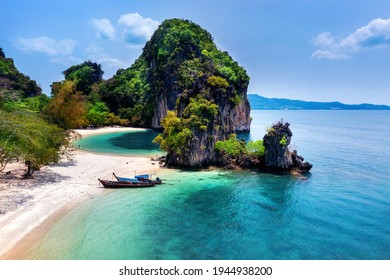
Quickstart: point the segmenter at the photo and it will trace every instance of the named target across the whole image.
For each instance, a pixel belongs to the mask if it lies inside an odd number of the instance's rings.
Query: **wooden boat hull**
[[[136,181],[137,182],[150,183],[154,183],[155,185],[164,183],[158,178],[157,178],[153,180],[149,179],[150,178],[148,174],[148,177],[141,177],[144,175],[135,176],[135,178],[132,178],[118,177],[114,172],[113,175],[118,182],[132,182]],[[146,176],[145,174],[144,176]]]
[[[139,181],[141,182],[126,182],[114,181],[104,180],[98,179],[101,184],[102,184],[104,188],[141,188],[154,187],[156,184],[152,182],[145,182]]]

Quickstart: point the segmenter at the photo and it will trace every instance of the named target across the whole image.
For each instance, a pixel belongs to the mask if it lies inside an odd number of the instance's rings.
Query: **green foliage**
[[[258,157],[264,156],[265,148],[262,140],[250,141],[245,145],[245,141],[237,139],[235,134],[231,134],[228,140],[222,141],[218,141],[215,146],[216,151],[224,153],[231,157],[236,158],[244,155],[248,155]]]
[[[193,133],[199,131],[203,132],[207,130],[212,123],[212,121],[218,113],[218,106],[210,101],[205,99],[198,95],[194,98],[191,98],[187,107],[185,108],[181,118],[173,111],[168,111],[167,115],[163,120],[161,124],[164,129],[163,133],[158,136],[154,139],[154,142],[160,144],[160,148],[168,152],[173,152],[178,155],[182,155],[184,152],[188,152],[188,145]]]
[[[46,95],[44,94],[40,94],[40,95],[33,97],[27,98],[23,101],[25,102],[27,107],[30,111],[37,112],[41,112],[41,113],[45,112],[50,102],[50,98]]]
[[[50,101],[50,98],[43,94],[38,95],[34,97],[22,98],[18,92],[10,90],[0,90],[0,109],[3,109],[5,111],[10,112],[18,110],[26,110],[34,112],[44,113],[45,112]]]
[[[190,102],[185,109],[182,116],[185,126],[191,128],[195,129],[199,128],[202,130],[207,130],[207,127],[211,120],[213,120],[215,116],[218,112],[218,106],[212,102],[206,99],[201,97],[199,95],[194,98],[190,98]]]
[[[72,66],[66,70],[62,72],[65,76],[65,80],[74,81],[76,88],[76,90],[81,92],[85,95],[89,95],[92,89],[93,85],[102,81],[102,77],[104,73],[102,69],[100,64],[94,63],[90,61],[85,61],[84,63]]]
[[[95,126],[100,126],[104,125],[109,124],[109,120],[110,116],[109,110],[105,103],[102,102],[98,102],[94,104],[89,104],[88,109],[87,115],[86,116],[88,121],[90,125]]]
[[[282,138],[279,142],[281,146],[286,146],[287,144],[287,139],[285,135],[284,134]]]
[[[19,70],[15,67],[13,59],[9,58],[6,58],[4,52],[0,47],[0,88],[4,90],[8,90],[13,92],[17,92],[19,98],[23,98],[36,96],[42,93],[42,91],[35,81],[30,79],[30,77],[19,72]]]
[[[229,84],[224,78],[217,76],[212,76],[207,79],[207,83],[212,87],[216,89],[220,89],[224,91],[228,88]]]
[[[0,168],[14,158],[23,158],[28,168],[28,177],[32,174],[34,170],[38,170],[44,165],[53,162],[57,162],[61,155],[61,148],[67,145],[66,135],[65,132],[54,125],[49,124],[44,120],[35,114],[27,111],[16,111],[11,113],[0,111],[0,118],[2,121],[0,125]]]
[[[253,155],[254,156],[259,157],[263,156],[265,152],[265,148],[262,140],[258,140],[254,141],[249,141],[246,146],[246,150],[249,155]]]
[[[130,68],[119,70],[113,78],[107,81],[106,86],[101,95],[102,101],[106,102],[111,111],[129,120],[132,125],[145,126],[150,126],[154,112],[156,100],[160,100],[160,96],[168,96],[168,107],[171,111],[175,106],[175,95],[179,93],[187,94],[192,98],[200,92],[194,91],[195,87],[201,88],[202,98],[213,100],[213,91],[217,89],[227,92],[228,87],[232,91],[228,97],[233,104],[239,104],[240,96],[248,86],[249,80],[245,70],[234,61],[227,52],[220,51],[215,45],[211,34],[192,21],[177,19],[171,19],[163,22],[146,44],[141,55]],[[143,110],[135,109],[136,104],[142,106]]]
[[[237,94],[235,95],[229,99],[230,101],[236,105],[236,106],[240,104],[241,100],[241,97]]]
[[[155,101],[148,93],[150,90],[150,85],[147,81],[147,64],[145,60],[139,59],[127,70],[119,69],[112,79],[108,80],[101,94],[101,98],[108,106],[111,111],[117,114],[122,118],[127,119],[131,125],[145,127],[150,126],[154,110]]]
[[[52,88],[53,94],[54,94],[48,107],[48,115],[50,116],[54,123],[65,129],[70,129],[82,127],[87,124],[86,115],[86,106],[85,99],[80,92],[76,91],[74,83],[71,81],[63,81],[65,82],[53,83]]]
[[[173,152],[178,155],[182,155],[182,153],[188,151],[187,146],[187,142],[191,139],[192,131],[184,125],[182,118],[177,117],[176,113],[172,111],[168,111],[167,116],[163,119],[162,124],[164,128],[163,133],[158,135],[153,141],[154,143],[158,143],[162,149],[168,152]]]
[[[231,134],[228,140],[216,142],[215,147],[215,148],[218,152],[222,152],[232,157],[237,157],[246,153],[246,150],[245,143],[246,142],[240,141],[236,138],[236,134]]]
[[[269,135],[273,135],[276,131],[274,127],[269,127],[266,129],[266,133]]]

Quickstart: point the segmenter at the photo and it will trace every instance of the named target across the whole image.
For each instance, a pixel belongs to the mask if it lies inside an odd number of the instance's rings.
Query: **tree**
[[[87,119],[89,123],[93,126],[99,126],[104,125],[109,123],[110,114],[109,111],[108,107],[102,102],[98,102],[94,104],[90,104],[89,107],[87,115]]]
[[[65,129],[69,129],[78,128],[83,126],[87,124],[86,115],[86,106],[85,99],[80,92],[76,90],[74,82],[70,81],[63,81],[63,82],[52,83],[52,90],[54,95],[48,107],[48,113],[56,124]]]
[[[62,72],[65,76],[65,80],[73,81],[75,83],[77,91],[81,92],[85,95],[89,95],[91,91],[94,84],[101,82],[104,72],[102,69],[100,64],[94,63],[90,61],[85,61],[84,63],[72,66],[66,70]]]
[[[9,161],[15,158],[23,158],[28,169],[24,177],[28,178],[32,176],[35,170],[39,170],[42,166],[59,160],[61,156],[62,147],[67,147],[67,142],[66,133],[61,129],[54,125],[49,124],[44,120],[35,114],[27,111],[16,111],[11,113],[0,111],[0,118],[2,121],[0,125],[0,170],[4,168]]]

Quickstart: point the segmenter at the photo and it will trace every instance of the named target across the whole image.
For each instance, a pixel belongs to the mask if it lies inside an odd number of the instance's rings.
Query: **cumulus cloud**
[[[80,58],[72,56],[55,56],[57,57],[52,57],[50,60],[50,62],[57,64],[60,64],[66,66],[74,64],[77,64],[82,63],[83,60]]]
[[[336,60],[345,59],[349,57],[345,54],[333,51],[325,50],[316,50],[312,55],[313,58],[322,59],[320,58],[325,59]]]
[[[101,56],[96,58],[96,61],[101,64],[107,67],[108,68],[122,68],[126,66],[126,64],[122,61],[119,59],[111,57],[107,55],[103,55]]]
[[[108,68],[121,68],[127,66],[124,62],[119,59],[111,57],[110,55],[105,52],[103,48],[95,44],[92,44],[88,46],[87,51],[88,54],[90,59],[98,63],[99,63]]]
[[[144,18],[137,13],[130,13],[121,16],[118,22],[122,26],[124,26],[123,37],[126,42],[137,45],[144,41],[149,39],[157,28],[160,23],[149,18]]]
[[[373,48],[390,45],[390,19],[383,19],[379,18],[371,21],[365,26],[358,29],[354,32],[344,38],[337,38],[328,32],[320,33],[313,41],[315,46],[320,47],[312,55],[312,57],[320,59],[344,59],[349,57],[353,53],[363,49]]]
[[[67,39],[61,40],[57,40],[44,36],[33,38],[19,38],[17,41],[17,46],[22,50],[29,53],[33,52],[46,54],[52,57],[59,56],[68,56],[72,54],[74,49],[77,44],[77,42],[73,40]]]
[[[114,28],[109,20],[105,18],[101,19],[97,19],[93,18],[90,22],[92,26],[96,29],[98,37],[104,39],[115,39],[115,33],[116,33]]]

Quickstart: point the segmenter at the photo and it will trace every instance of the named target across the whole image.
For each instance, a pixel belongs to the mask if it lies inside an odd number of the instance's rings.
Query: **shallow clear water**
[[[293,176],[281,176],[248,172],[211,171],[197,172],[185,172],[165,170],[159,175],[167,180],[167,184],[147,189],[128,189],[109,191],[104,195],[88,202],[70,212],[51,229],[40,243],[33,247],[29,254],[29,258],[46,259],[390,259],[390,132],[390,112],[380,111],[252,111],[253,122],[250,137],[257,140],[263,136],[267,127],[282,118],[290,123],[293,133],[292,146],[309,161],[315,165],[305,181]]]
[[[138,156],[154,156],[158,154],[162,154],[162,152],[159,148],[158,144],[152,143],[152,140],[159,134],[152,130],[139,129],[141,130],[137,130],[124,132],[119,132],[86,136],[79,140],[75,141],[74,145],[80,148],[91,152]]]

